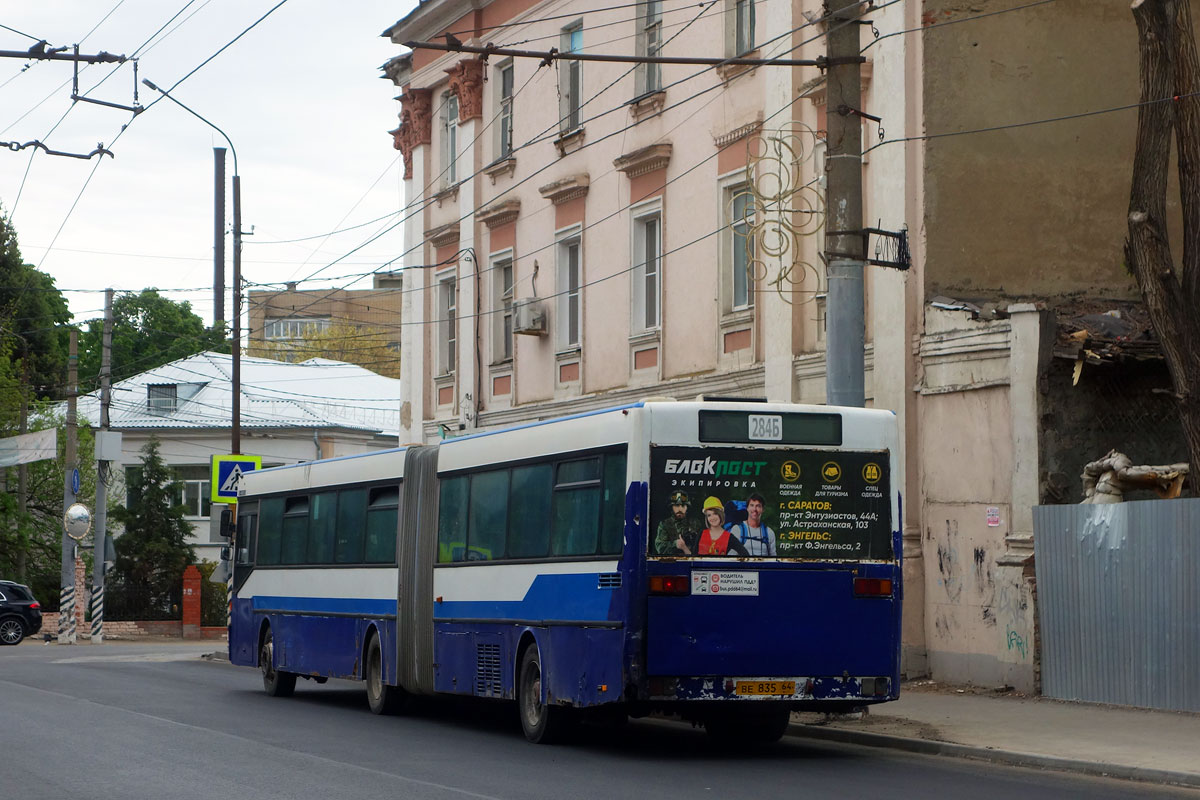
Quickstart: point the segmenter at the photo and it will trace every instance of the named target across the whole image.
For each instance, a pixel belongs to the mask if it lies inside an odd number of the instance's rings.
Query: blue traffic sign
[[[214,455],[212,459],[211,482],[211,501],[217,503],[237,503],[239,485],[243,476],[247,473],[261,468],[261,457],[244,455]]]
[[[75,468],[72,473],[71,484],[73,494],[78,495],[81,488],[81,482],[79,469]]]

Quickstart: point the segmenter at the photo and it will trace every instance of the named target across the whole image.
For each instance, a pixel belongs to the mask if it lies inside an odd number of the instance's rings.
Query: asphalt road
[[[63,798],[295,800],[509,798],[527,800],[766,798],[1020,798],[1200,797],[1198,792],[791,738],[756,752],[732,752],[710,743],[703,731],[665,721],[635,721],[620,729],[587,727],[569,746],[533,746],[524,741],[511,706],[471,701],[430,701],[406,718],[370,715],[361,685],[336,681],[322,686],[301,680],[292,699],[267,698],[256,671],[200,657],[222,646],[164,643],[59,646],[30,642],[0,649],[0,795],[6,800],[59,800]]]

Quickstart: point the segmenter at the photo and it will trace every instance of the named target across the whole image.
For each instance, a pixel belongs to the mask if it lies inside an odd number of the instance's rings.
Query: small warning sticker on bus
[[[759,572],[743,572],[700,570],[692,571],[692,595],[750,595],[757,596],[759,592]]]

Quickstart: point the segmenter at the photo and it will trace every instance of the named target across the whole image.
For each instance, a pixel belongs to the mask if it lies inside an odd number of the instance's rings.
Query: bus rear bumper
[[[819,676],[811,677],[789,676],[673,676],[669,677],[650,677],[647,681],[645,699],[654,702],[703,701],[784,701],[808,704],[829,701],[841,704],[847,701],[858,704],[881,702],[898,698],[898,683],[890,676]]]

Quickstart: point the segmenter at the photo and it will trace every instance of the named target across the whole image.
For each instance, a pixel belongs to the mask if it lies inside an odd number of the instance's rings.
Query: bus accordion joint
[[[864,597],[888,597],[892,595],[892,580],[884,578],[871,578],[857,577],[853,579],[853,587],[855,596]]]
[[[674,595],[678,596],[690,594],[690,582],[688,577],[671,575],[666,576],[657,575],[649,577],[649,593],[653,595]]]

